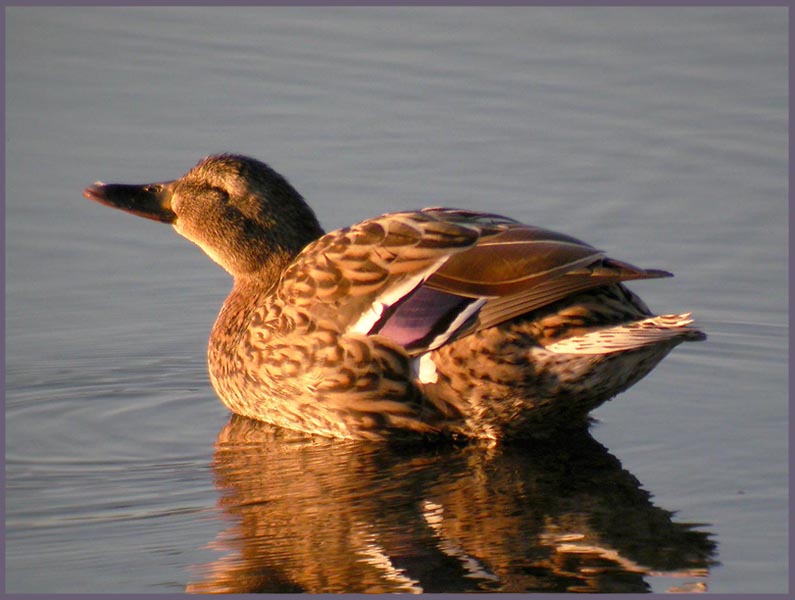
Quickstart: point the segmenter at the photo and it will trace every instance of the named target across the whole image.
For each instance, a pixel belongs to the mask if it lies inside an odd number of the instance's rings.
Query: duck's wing
[[[286,272],[280,290],[294,303],[303,303],[340,324],[341,330],[355,333],[384,335],[403,346],[413,356],[437,348],[462,334],[501,323],[579,291],[623,280],[668,276],[667,272],[643,270],[605,257],[603,252],[575,238],[522,223],[497,215],[456,209],[432,208],[420,211],[388,214],[326,235],[308,247]]]
[[[478,313],[477,322],[471,325],[470,330],[490,327],[550,304],[575,293],[592,288],[628,280],[670,277],[671,273],[660,270],[641,269],[630,264],[606,257],[604,252],[576,238],[538,227],[512,221],[505,224],[505,230],[497,235],[484,239],[465,251],[450,257],[428,280],[425,285],[435,290],[456,295],[468,295],[487,299]]]

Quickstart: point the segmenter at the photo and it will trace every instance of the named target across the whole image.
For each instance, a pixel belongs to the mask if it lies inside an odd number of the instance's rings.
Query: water
[[[787,9],[467,8],[256,8],[7,8],[6,327],[6,590],[12,592],[344,591],[636,591],[785,592],[788,580],[787,353]],[[490,210],[574,235],[635,264],[672,270],[676,279],[632,285],[657,312],[693,311],[710,340],[677,348],[648,378],[597,411],[593,434],[543,447],[397,449],[368,445],[303,441],[229,416],[208,386],[204,353],[209,328],[230,284],[228,277],[170,228],[91,204],[79,192],[94,180],[140,182],[174,178],[210,152],[237,151],[268,161],[299,187],[328,230],[389,210],[438,204]]]

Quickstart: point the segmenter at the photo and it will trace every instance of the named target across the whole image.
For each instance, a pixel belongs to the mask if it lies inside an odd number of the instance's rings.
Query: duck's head
[[[323,232],[313,212],[286,179],[262,162],[241,155],[223,154],[206,157],[178,180],[139,185],[97,183],[83,191],[86,198],[147,218],[172,224],[178,233],[198,245],[215,261],[234,277],[259,277],[276,276],[305,246],[319,237]]]

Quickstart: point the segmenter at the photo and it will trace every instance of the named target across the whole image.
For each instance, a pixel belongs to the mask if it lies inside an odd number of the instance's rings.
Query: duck
[[[141,185],[95,183],[84,190],[87,199],[142,217],[172,225],[176,232],[194,243],[232,277],[232,287],[211,330],[207,353],[210,382],[221,402],[235,414],[307,435],[356,440],[479,439],[492,441],[533,438],[589,427],[591,411],[641,380],[679,343],[707,339],[688,313],[655,315],[624,282],[671,277],[669,271],[640,268],[614,258],[577,238],[488,212],[439,207],[391,212],[327,233],[300,193],[268,164],[246,156],[228,153],[206,156],[179,179]]]

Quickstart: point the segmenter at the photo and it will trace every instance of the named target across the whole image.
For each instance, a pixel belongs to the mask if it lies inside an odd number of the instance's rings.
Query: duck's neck
[[[236,278],[232,290],[226,299],[213,327],[208,346],[208,366],[212,384],[222,401],[234,411],[234,403],[239,391],[235,383],[244,375],[239,354],[241,343],[249,328],[254,311],[262,305],[274,284],[269,286],[254,278]]]
[[[219,345],[227,346],[227,350],[237,346],[240,340],[240,336],[244,334],[249,324],[253,311],[262,305],[262,299],[270,293],[277,281],[262,281],[255,278],[239,277],[234,280],[233,288],[225,301],[213,327],[210,346]]]
[[[268,299],[278,284],[283,273],[303,248],[324,234],[313,213],[307,207],[308,215],[304,215],[304,228],[279,236],[275,234],[268,237],[258,236],[257,243],[246,245],[247,251],[238,255],[236,261],[219,261],[226,270],[233,274],[234,281],[232,290],[226,299],[213,327],[208,347],[208,360],[211,379],[216,391],[227,406],[238,412],[232,405],[241,393],[236,384],[244,376],[240,353],[256,311],[260,310],[263,317],[268,316]]]

